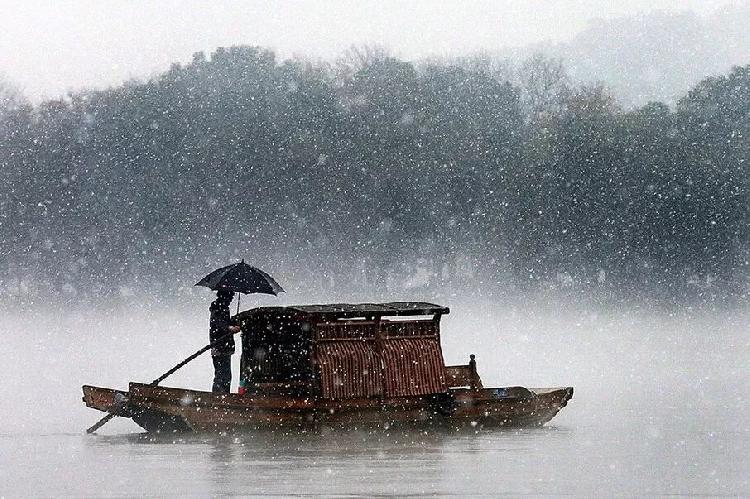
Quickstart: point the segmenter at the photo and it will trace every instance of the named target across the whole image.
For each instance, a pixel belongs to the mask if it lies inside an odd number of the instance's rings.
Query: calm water
[[[6,358],[0,371],[5,381],[0,396],[0,496],[105,495],[205,496],[230,494],[323,495],[522,494],[557,495],[750,495],[750,419],[744,387],[749,371],[748,313],[660,313],[632,310],[607,313],[516,308],[474,308],[463,316],[457,306],[444,323],[444,348],[448,363],[463,362],[470,352],[476,353],[486,385],[576,386],[576,394],[568,406],[546,428],[520,431],[331,433],[283,435],[249,434],[150,438],[127,420],[114,420],[96,437],[81,433],[101,415],[80,404],[80,385],[86,382],[124,387],[129,379],[148,381],[200,346],[205,325],[202,316],[131,314],[117,318],[118,327],[86,315],[40,318],[45,334],[30,340],[24,327],[13,324],[0,335]],[[167,384],[205,389],[210,381],[210,360],[203,359]]]

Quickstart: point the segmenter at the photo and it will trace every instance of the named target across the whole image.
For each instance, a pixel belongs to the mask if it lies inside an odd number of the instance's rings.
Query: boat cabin
[[[445,365],[440,342],[440,318],[450,310],[435,304],[419,302],[392,302],[377,304],[342,304],[255,308],[236,315],[242,330],[242,351],[240,381],[240,392],[308,396],[326,399],[357,399],[417,396],[448,392],[451,374]]]

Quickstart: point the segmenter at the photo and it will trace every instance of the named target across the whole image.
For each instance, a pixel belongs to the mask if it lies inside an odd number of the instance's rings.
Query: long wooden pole
[[[188,357],[160,376],[150,383],[150,386],[156,386],[165,379],[188,363],[231,336],[238,332],[232,332],[223,336],[203,347]],[[110,413],[105,416],[85,431],[89,434],[93,433],[117,415],[113,413]]]

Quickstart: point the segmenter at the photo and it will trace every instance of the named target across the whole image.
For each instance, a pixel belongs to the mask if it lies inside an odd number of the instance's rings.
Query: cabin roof
[[[387,303],[366,303],[354,304],[344,303],[308,305],[296,305],[284,307],[264,307],[256,308],[240,314],[277,314],[290,311],[312,315],[346,318],[377,316],[406,316],[448,314],[450,308],[426,302],[389,302]]]

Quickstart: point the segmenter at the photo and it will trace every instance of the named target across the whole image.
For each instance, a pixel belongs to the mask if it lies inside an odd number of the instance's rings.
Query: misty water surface
[[[6,313],[0,342],[3,352],[0,416],[0,495],[125,495],[296,494],[718,494],[749,495],[750,437],[744,389],[750,348],[747,337],[750,315],[744,311],[675,309],[670,311],[623,306],[610,309],[553,302],[504,302],[448,300],[453,312],[443,320],[443,344],[446,363],[463,363],[474,352],[485,386],[574,386],[577,392],[568,406],[544,429],[450,433],[330,433],[276,436],[259,434],[147,437],[129,420],[114,420],[95,437],[82,434],[102,414],[82,406],[80,386],[85,383],[124,388],[129,380],[149,381],[204,344],[207,319],[203,310],[120,308],[86,312]],[[212,372],[210,359],[205,356],[166,381],[165,385],[209,389]]]

